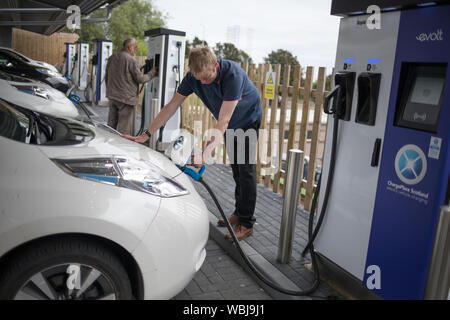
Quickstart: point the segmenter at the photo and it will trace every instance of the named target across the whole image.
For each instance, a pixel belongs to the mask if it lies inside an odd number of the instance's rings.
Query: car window
[[[3,101],[0,100],[0,135],[4,137],[18,141],[25,141],[27,133],[29,129],[29,119],[23,114]]]
[[[68,119],[58,118],[17,106],[0,98],[0,135],[13,140],[29,144],[58,146],[61,145],[72,145],[86,142],[94,138],[94,134],[89,128],[82,124]]]
[[[7,54],[11,56],[17,60],[24,62],[29,62],[29,60],[24,58],[24,57],[18,54],[13,51],[7,50],[6,54]]]
[[[15,65],[14,60],[9,57],[8,55],[1,53],[0,54],[0,66],[5,67],[13,67]]]

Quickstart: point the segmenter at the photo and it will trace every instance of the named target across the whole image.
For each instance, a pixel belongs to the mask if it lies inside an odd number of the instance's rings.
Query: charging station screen
[[[438,127],[440,110],[442,102],[442,98],[445,82],[446,65],[438,64],[427,64],[407,63],[402,66],[401,83],[402,84],[399,88],[399,92],[396,111],[396,125],[409,128],[427,131],[436,132]]]
[[[414,88],[412,92],[410,102],[420,104],[425,104],[429,105],[438,106],[443,89],[444,85],[444,79],[442,78],[421,77],[417,77]]]

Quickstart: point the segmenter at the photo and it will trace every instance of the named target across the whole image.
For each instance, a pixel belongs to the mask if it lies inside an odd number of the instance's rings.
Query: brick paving
[[[194,278],[184,290],[173,299],[177,300],[271,300],[272,298],[245,272],[243,268],[236,263],[228,254],[211,239],[207,243],[206,249],[207,255],[204,264]]]

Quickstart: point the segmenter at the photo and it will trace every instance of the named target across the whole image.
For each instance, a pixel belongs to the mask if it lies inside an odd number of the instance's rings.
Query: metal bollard
[[[450,206],[442,206],[440,210],[434,243],[425,292],[424,299],[435,300],[450,300]]]
[[[298,204],[299,191],[301,183],[301,175],[304,153],[302,150],[294,149],[288,150],[288,157],[285,186],[280,233],[277,261],[284,264],[289,263],[292,252],[292,244],[295,227],[296,215]]]

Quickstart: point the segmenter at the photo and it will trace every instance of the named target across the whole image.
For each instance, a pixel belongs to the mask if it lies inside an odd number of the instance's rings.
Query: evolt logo
[[[426,33],[422,33],[416,36],[416,40],[421,41],[419,42],[428,41],[440,41],[444,40],[443,36],[443,32],[442,29],[439,29],[435,32],[431,32],[427,34]]]

